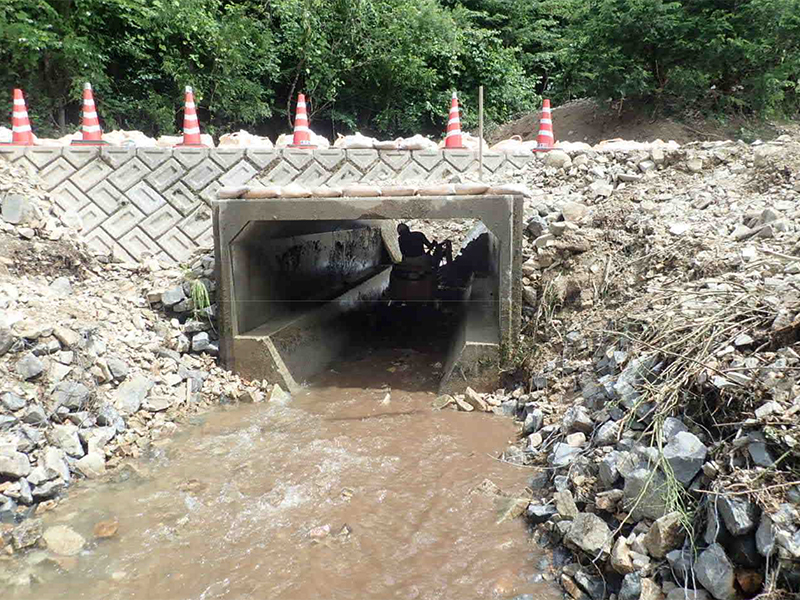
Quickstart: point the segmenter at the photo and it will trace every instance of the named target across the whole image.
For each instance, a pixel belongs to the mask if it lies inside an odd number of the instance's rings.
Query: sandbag
[[[374,138],[368,137],[356,132],[355,134],[346,136],[339,134],[337,140],[333,143],[334,148],[343,149],[372,149],[376,141]]]
[[[417,188],[412,186],[387,186],[381,188],[382,196],[393,196],[397,197],[402,196],[413,196],[417,193]]]
[[[422,187],[417,190],[417,195],[422,196],[431,196],[454,195],[456,194],[454,184],[441,184],[439,185],[433,185]]]
[[[130,131],[122,130],[114,130],[109,132],[103,133],[102,139],[110,144],[131,147],[156,147],[156,140],[145,135],[143,132],[134,130]]]
[[[310,132],[311,145],[316,146],[321,149],[326,149],[330,148],[330,142],[326,138],[311,131]],[[285,148],[293,144],[294,134],[280,134],[277,139],[274,146],[276,148]]]
[[[379,141],[374,141],[374,148],[378,150],[401,150],[402,139],[398,138],[397,140]]]
[[[322,185],[323,186],[318,186],[311,189],[311,193],[313,197],[341,197],[343,194],[343,190],[338,187],[333,187]]]
[[[515,135],[510,138],[496,143],[490,148],[490,152],[516,153],[521,152],[530,152],[530,149],[526,149],[521,137],[520,135]]]
[[[243,197],[246,199],[259,199],[281,197],[281,186],[258,186],[258,187],[250,187]]]
[[[311,196],[311,190],[299,184],[295,183],[291,183],[286,185],[281,188],[281,197],[298,198]]]
[[[485,193],[490,187],[488,184],[472,183],[467,183],[463,184],[453,184],[455,194],[460,195],[480,195]]]
[[[183,142],[183,135],[179,136],[162,136],[157,139],[155,143],[156,147],[174,147]],[[215,147],[213,139],[210,134],[201,134],[201,143],[205,146],[211,148]]]
[[[491,195],[522,195],[526,197],[532,197],[532,192],[528,187],[523,184],[506,183],[508,184],[501,184],[490,187],[487,193]]]
[[[373,185],[355,184],[350,184],[342,187],[343,196],[350,197],[372,197],[381,196],[382,194],[381,188]]]
[[[484,152],[489,152],[489,147],[485,140],[481,140],[472,134],[462,132],[462,144],[466,150],[477,152],[481,143],[482,143]],[[445,148],[445,140],[443,139],[438,145],[439,150]]]
[[[274,146],[269,138],[254,135],[244,130],[233,133],[225,134],[220,137],[219,143],[219,147],[255,147],[271,149]]]
[[[427,151],[436,151],[438,148],[437,143],[419,134],[413,136],[408,138],[398,138],[399,148],[404,150]]]
[[[219,189],[217,193],[217,197],[221,199],[233,199],[242,197],[245,193],[249,191],[248,186],[227,186]]]
[[[10,143],[12,140],[12,134],[13,134],[12,130],[5,127],[0,126],[0,143]]]

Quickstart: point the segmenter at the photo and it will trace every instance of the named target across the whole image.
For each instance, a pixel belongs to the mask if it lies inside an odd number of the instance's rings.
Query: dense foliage
[[[183,86],[195,86],[203,128],[211,133],[243,127],[265,131],[288,130],[294,99],[301,90],[310,98],[312,120],[320,127],[346,132],[358,128],[385,136],[442,130],[451,90],[459,90],[467,128],[476,124],[477,86],[486,87],[486,118],[496,123],[537,107],[543,92],[558,102],[583,95],[609,99],[645,98],[665,108],[687,103],[712,111],[751,111],[765,115],[794,114],[800,106],[800,0],[696,0],[681,2],[654,0],[3,0],[0,4],[0,86],[24,88],[39,135],[74,129],[77,124],[81,83],[92,81],[106,128],[140,129],[149,134],[174,133],[179,129]]]

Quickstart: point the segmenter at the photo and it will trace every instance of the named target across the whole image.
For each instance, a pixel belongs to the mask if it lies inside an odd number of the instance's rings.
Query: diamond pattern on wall
[[[57,211],[76,210],[82,219],[84,239],[93,251],[128,261],[136,261],[150,255],[173,261],[185,261],[198,247],[213,248],[212,205],[219,189],[225,185],[281,185],[296,181],[310,187],[324,183],[333,186],[362,181],[395,180],[413,182],[445,180],[455,174],[476,170],[477,162],[474,153],[461,151],[443,152],[413,152],[362,150],[242,149],[234,148],[212,149],[184,147],[172,148],[73,147],[57,148],[38,147],[20,148],[0,146],[0,160],[15,161],[38,173],[45,189],[51,192]],[[498,173],[530,161],[531,157],[508,157],[502,154],[487,153],[484,158],[487,171]]]

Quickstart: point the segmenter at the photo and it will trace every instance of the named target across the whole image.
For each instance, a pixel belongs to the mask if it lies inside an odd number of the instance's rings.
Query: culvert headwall
[[[416,219],[476,219],[486,227],[481,261],[487,264],[472,276],[463,293],[458,325],[452,337],[440,389],[454,392],[469,385],[491,387],[499,365],[516,342],[520,327],[522,197],[509,195],[481,196],[265,199],[219,199],[213,205],[214,240],[217,260],[218,299],[220,311],[220,353],[223,365],[247,378],[277,381],[292,391],[322,370],[356,341],[343,316],[368,304],[385,302],[393,265],[391,236],[396,221]]]

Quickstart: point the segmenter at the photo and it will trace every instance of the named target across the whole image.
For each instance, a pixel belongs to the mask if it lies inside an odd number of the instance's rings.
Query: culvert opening
[[[221,353],[226,366],[251,379],[269,379],[294,390],[326,369],[335,360],[351,356],[361,356],[373,349],[395,348],[430,354],[430,364],[442,364],[440,390],[476,384],[476,372],[498,364],[503,325],[503,296],[509,296],[511,234],[503,236],[473,217],[469,229],[449,218],[427,219],[429,223],[446,225],[437,231],[427,230],[412,218],[402,219],[440,242],[443,230],[460,251],[448,262],[420,277],[399,254],[396,226],[400,219],[384,218],[335,219],[307,218],[250,218],[225,231],[215,205],[215,229],[221,265],[222,314]],[[302,214],[314,216],[309,209]]]

